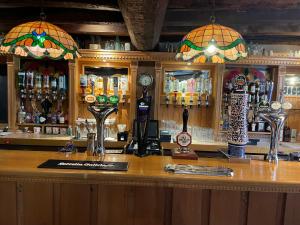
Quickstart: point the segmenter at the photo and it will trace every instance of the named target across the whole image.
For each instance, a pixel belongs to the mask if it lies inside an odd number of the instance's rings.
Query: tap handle
[[[183,116],[182,114],[183,122],[183,132],[187,132],[187,124],[189,115],[188,110],[186,107],[183,111]]]

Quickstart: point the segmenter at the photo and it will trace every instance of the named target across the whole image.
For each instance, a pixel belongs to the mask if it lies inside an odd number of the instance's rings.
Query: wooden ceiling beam
[[[64,22],[56,21],[52,23],[60,27],[70,34],[86,34],[93,35],[114,36],[128,36],[127,28],[126,27],[124,23],[95,23],[91,24],[87,23],[80,23]],[[12,27],[19,25],[11,22],[9,23],[2,23],[1,21],[0,26],[0,34],[5,31],[9,31]]]
[[[120,11],[117,5],[109,4],[110,3],[104,4],[96,4],[95,1],[90,2],[90,3],[86,1],[81,2],[71,1],[56,1],[58,0],[50,1],[43,1],[43,5],[42,6],[42,1],[32,0],[21,1],[19,0],[3,0],[5,1],[0,1],[0,8],[15,8],[32,7],[36,7],[40,8],[41,6],[45,8],[67,8],[80,9],[93,10],[114,11]]]
[[[135,47],[139,50],[151,50],[155,47],[159,40],[160,35],[163,24],[168,3],[168,0],[153,0],[149,1],[139,0],[118,0],[119,6],[125,22],[131,41]]]

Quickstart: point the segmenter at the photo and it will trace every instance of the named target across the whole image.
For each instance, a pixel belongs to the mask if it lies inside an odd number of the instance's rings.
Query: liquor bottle
[[[67,88],[66,83],[66,76],[64,74],[60,74],[58,80],[58,88],[60,96],[60,99],[63,100],[65,99],[66,95]]]
[[[54,101],[57,100],[57,78],[54,76],[52,76],[51,79],[51,88],[52,98]]]
[[[256,120],[255,116],[254,115],[251,123],[251,131],[254,132],[256,131],[256,125],[257,127]]]
[[[25,88],[25,85],[26,75],[25,71],[19,71],[18,74],[18,86],[20,90]]]
[[[22,104],[19,109],[18,116],[18,123],[20,124],[25,123],[26,113],[24,110],[24,106]]]
[[[43,77],[43,88],[47,90],[47,89],[51,88],[50,87],[49,81],[50,79],[48,74],[44,74]]]
[[[174,94],[174,105],[178,104],[177,103],[177,95],[179,88],[179,81],[180,80],[176,79],[174,81],[174,90],[173,88]]]
[[[170,99],[169,95],[171,91],[171,78],[172,80],[171,76],[166,76],[164,82],[164,92],[166,95],[165,100],[167,108],[169,104],[170,103]]]
[[[27,80],[26,84],[26,88],[28,91],[28,96],[30,100],[34,97],[33,91],[34,85],[34,73],[32,71],[28,71],[26,74],[26,80]]]
[[[36,98],[37,100],[41,100],[42,98],[42,77],[40,73],[36,73],[35,76],[35,82]]]

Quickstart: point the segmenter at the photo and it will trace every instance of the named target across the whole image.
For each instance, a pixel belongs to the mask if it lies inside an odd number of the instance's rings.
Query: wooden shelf
[[[17,126],[36,126],[47,127],[45,126],[50,127],[67,127],[70,125],[66,124],[41,124],[27,123],[23,123],[21,124],[17,124]]]

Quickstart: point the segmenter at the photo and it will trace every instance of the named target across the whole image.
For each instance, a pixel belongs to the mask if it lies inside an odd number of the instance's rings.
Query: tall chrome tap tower
[[[107,95],[101,95],[97,96],[93,95],[94,91],[92,91],[92,95],[89,95],[85,96],[85,100],[88,104],[87,109],[92,113],[96,120],[97,130],[97,138],[96,145],[91,145],[94,147],[88,149],[88,155],[92,155],[94,156],[98,155],[102,157],[104,157],[105,153],[104,140],[104,124],[107,117],[114,112],[118,112],[118,104],[119,100],[118,93],[118,79],[117,77],[113,79],[114,93],[114,95],[108,97]],[[94,89],[94,84],[92,84],[92,89]],[[93,137],[96,135],[88,135]],[[106,84],[104,88],[106,91]],[[92,141],[94,140],[89,140]]]
[[[263,111],[259,113],[259,116],[267,122],[268,122],[271,128],[271,135],[270,148],[269,152],[267,156],[267,160],[270,162],[278,163],[278,151],[280,136],[280,130],[281,130],[288,115],[286,111],[292,108],[292,107],[291,103],[287,102],[284,101],[283,93],[281,90],[279,101],[276,101],[272,102],[269,108],[262,110]]]

